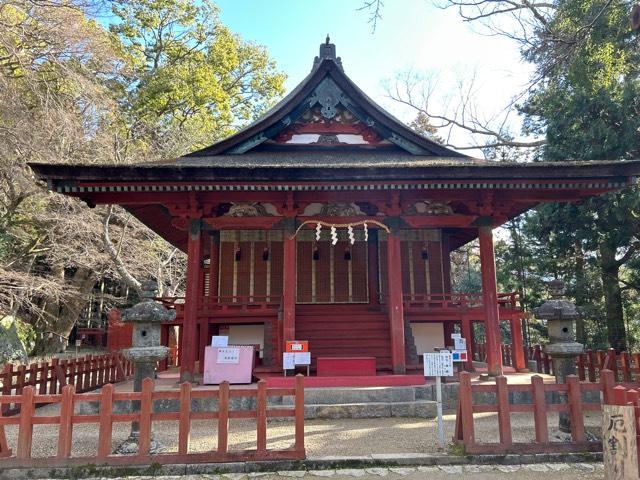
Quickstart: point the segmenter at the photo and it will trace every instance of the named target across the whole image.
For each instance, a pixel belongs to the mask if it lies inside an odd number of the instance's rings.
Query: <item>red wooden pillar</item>
[[[467,349],[467,360],[464,367],[466,371],[473,371],[473,363],[472,361],[473,351],[472,347],[473,343],[473,332],[472,325],[470,320],[468,316],[463,316],[461,324],[461,333],[463,338],[466,339]]]
[[[475,330],[474,326],[475,322],[474,321],[470,321],[470,336],[467,340],[468,346],[468,350],[472,360],[473,361],[474,356],[477,352],[477,348],[475,336]]]
[[[380,292],[379,285],[379,278],[378,274],[379,270],[378,239],[378,231],[374,229],[370,229],[368,234],[369,238],[367,247],[368,249],[368,289],[369,303],[373,305],[380,305],[379,292]]]
[[[456,332],[455,331],[455,322],[451,321],[444,321],[443,324],[444,343],[444,347],[453,346],[453,341],[451,335]]]
[[[403,305],[401,250],[401,244],[399,232],[388,233],[387,240],[388,303],[390,326],[392,366],[394,374],[404,374],[406,370]]]
[[[513,353],[513,364],[517,372],[528,372],[524,351],[523,339],[521,321],[518,315],[512,315],[510,322],[510,326],[512,339]]]
[[[296,290],[297,281],[296,268],[296,238],[291,236],[295,233],[295,228],[288,228],[283,232],[284,236],[283,241],[283,305],[282,330],[283,352],[284,350],[284,344],[288,341],[295,340],[295,324]]]
[[[492,225],[483,225],[478,228],[479,236],[483,300],[483,306],[485,318],[485,330],[487,357],[487,366],[489,375],[494,376],[502,375],[502,362],[500,338],[500,331],[499,308],[497,298],[497,291],[494,250],[492,229]]]
[[[183,327],[181,333],[181,350],[180,381],[194,382],[196,356],[198,344],[197,326],[198,307],[201,294],[200,288],[200,267],[202,259],[202,243],[201,220],[192,218],[189,225],[188,240],[185,304],[184,311]]]
[[[209,283],[208,287],[209,295],[206,300],[209,304],[217,302],[218,288],[219,251],[220,231],[211,231],[209,234],[210,241],[209,266]],[[209,343],[210,339],[209,332],[209,318],[202,318],[199,325],[199,352],[198,356],[199,362],[199,373],[204,373],[204,356],[205,348]],[[204,292],[204,285],[202,288],[202,295]]]

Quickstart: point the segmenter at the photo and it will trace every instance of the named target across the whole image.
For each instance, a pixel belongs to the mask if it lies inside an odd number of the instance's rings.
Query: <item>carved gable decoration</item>
[[[275,136],[273,141],[278,144],[285,144],[298,145],[302,144],[333,145],[376,145],[384,142],[373,129],[364,124],[359,120],[348,110],[340,105],[334,105],[328,110],[320,104],[317,105],[303,114],[298,120]]]
[[[234,204],[230,207],[228,212],[224,214],[224,216],[237,217],[247,217],[266,216],[270,216],[266,209],[262,204],[255,202],[239,202]]]
[[[365,215],[358,206],[352,203],[332,202],[322,206],[320,214],[324,216],[360,216]]]
[[[432,216],[445,215],[450,215],[454,213],[448,202],[432,200],[428,200],[426,201],[418,202],[405,209],[404,213],[407,215],[428,215]]]

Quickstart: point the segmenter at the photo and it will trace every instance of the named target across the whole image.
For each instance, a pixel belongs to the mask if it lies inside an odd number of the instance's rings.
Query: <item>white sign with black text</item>
[[[423,353],[424,372],[424,376],[431,376],[435,377],[448,376],[453,376],[453,362],[451,354],[448,350],[443,350],[436,353]]]
[[[217,351],[217,363],[232,364],[238,364],[240,359],[240,349],[236,347],[228,347],[224,348],[220,347]]]

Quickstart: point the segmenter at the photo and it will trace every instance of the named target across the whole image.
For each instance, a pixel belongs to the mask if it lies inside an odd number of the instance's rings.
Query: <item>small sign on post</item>
[[[623,480],[638,479],[639,474],[634,406],[604,405],[602,418],[603,422],[603,456],[605,475],[606,480]]]
[[[445,447],[442,405],[442,391],[441,376],[453,376],[453,361],[451,353],[447,350],[443,350],[437,353],[423,353],[424,376],[434,376],[436,379],[436,396],[437,404],[438,432],[440,445],[441,449]]]

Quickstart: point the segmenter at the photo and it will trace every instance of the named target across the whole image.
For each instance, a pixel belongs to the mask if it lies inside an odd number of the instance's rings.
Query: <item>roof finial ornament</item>
[[[325,43],[320,44],[319,52],[319,56],[315,57],[313,67],[314,69],[319,65],[325,60],[330,60],[334,62],[341,68],[342,68],[341,58],[336,56],[336,48],[334,44],[330,43],[330,36],[328,33],[326,37]]]

